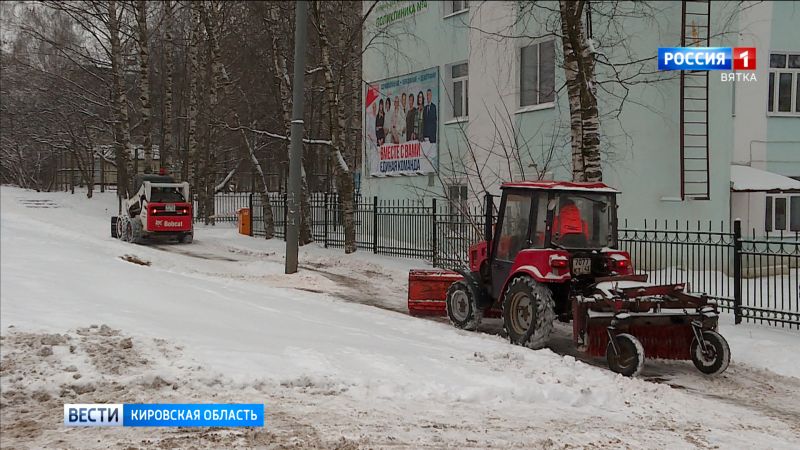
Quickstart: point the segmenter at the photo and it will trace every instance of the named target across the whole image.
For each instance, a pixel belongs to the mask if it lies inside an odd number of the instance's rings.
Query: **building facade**
[[[791,2],[675,2],[590,2],[583,21],[598,60],[596,90],[601,117],[604,181],[620,190],[620,217],[635,227],[645,221],[726,223],[741,217],[746,229],[769,230],[800,228],[800,182],[800,131],[800,8]],[[498,193],[502,181],[528,179],[571,179],[569,108],[564,76],[558,2],[388,1],[363,3],[364,13],[373,8],[364,27],[363,77],[364,81],[362,194],[384,198],[445,197],[453,204],[477,204],[484,192]],[[753,47],[757,48],[755,78],[724,77],[720,72],[696,73],[657,71],[657,48],[683,46]],[[760,183],[747,183],[755,172]]]

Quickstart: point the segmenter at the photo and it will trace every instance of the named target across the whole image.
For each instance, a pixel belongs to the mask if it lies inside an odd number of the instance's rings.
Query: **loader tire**
[[[114,238],[118,238],[118,233],[117,226],[118,218],[117,216],[113,216],[112,218],[111,216],[111,237]]]
[[[129,242],[138,244],[143,242],[144,238],[143,237],[143,227],[141,221],[137,219],[127,221],[129,222],[131,232],[129,236]]]
[[[555,305],[549,288],[527,276],[523,276],[513,279],[506,291],[502,306],[502,311],[504,329],[510,341],[514,344],[526,346],[532,349],[541,349],[546,345],[553,328],[553,323],[555,319]]]
[[[189,233],[182,235],[179,240],[180,242],[185,244],[189,244],[193,242],[193,233]]]
[[[117,236],[120,240],[125,241],[129,241],[129,234],[130,228],[129,223],[130,223],[129,219],[125,216],[120,216],[117,221],[117,228],[118,232]]]
[[[461,280],[453,283],[448,289],[446,300],[446,311],[452,325],[458,328],[470,331],[476,330],[480,324],[482,317],[482,312],[477,305],[478,296],[473,287],[465,281]]]
[[[726,370],[730,361],[730,348],[725,338],[715,331],[703,331],[702,335],[707,351],[704,353],[696,338],[692,340],[690,347],[690,354],[693,362],[696,368],[703,373],[709,375],[718,375]]]
[[[643,368],[645,356],[643,347],[639,340],[634,336],[626,333],[621,333],[614,337],[615,342],[618,352],[616,352],[611,341],[607,344],[606,357],[609,368],[613,371],[627,377],[633,377],[639,374]]]

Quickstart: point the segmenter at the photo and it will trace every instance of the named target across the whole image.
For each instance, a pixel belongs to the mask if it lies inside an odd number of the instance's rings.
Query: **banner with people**
[[[438,67],[369,84],[364,95],[365,138],[366,154],[371,176],[420,175],[434,173],[438,165],[438,92],[439,81]]]

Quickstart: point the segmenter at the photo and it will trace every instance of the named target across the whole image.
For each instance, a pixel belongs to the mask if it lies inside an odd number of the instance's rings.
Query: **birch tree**
[[[255,150],[249,139],[245,130],[242,126],[240,117],[235,106],[231,106],[229,112],[232,116],[236,127],[247,152],[260,176],[263,186],[263,193],[262,200],[264,212],[265,233],[268,240],[274,236],[274,219],[269,194],[269,184],[256,155]],[[225,97],[230,95],[232,83],[227,70],[221,59],[221,52],[216,28],[212,22],[212,18],[204,3],[199,8],[202,20],[210,43],[212,72],[214,73],[212,84],[221,84]],[[235,101],[229,104],[235,105]],[[214,91],[216,96],[216,87]]]
[[[136,20],[138,36],[139,58],[139,98],[141,106],[140,110],[141,114],[141,127],[143,138],[144,172],[151,173],[153,168],[152,157],[152,135],[149,68],[150,59],[149,44],[149,36],[147,20],[147,0],[137,0],[136,5]]]
[[[116,0],[109,0],[107,4],[108,17],[107,22],[108,32],[110,39],[112,71],[115,89],[114,96],[115,126],[115,147],[117,175],[117,195],[127,199],[129,191],[129,178],[128,174],[129,160],[132,151],[128,113],[128,104],[123,70],[122,51],[120,40],[120,18],[118,14],[122,12],[121,7],[118,13]]]
[[[197,150],[197,107],[199,66],[198,62],[199,20],[199,14],[196,3],[191,3],[191,10],[189,30],[188,56],[188,76],[189,80],[188,93],[188,100],[187,151],[183,162],[182,175],[182,180],[189,180],[191,175],[192,162],[196,160]]]
[[[331,141],[329,157],[335,174],[337,189],[344,216],[344,247],[345,253],[353,253],[357,250],[354,214],[355,208],[353,175],[343,153],[343,149],[358,147],[352,142],[348,142],[345,109],[352,106],[353,110],[358,106],[344,100],[345,89],[348,85],[349,77],[353,76],[352,69],[346,67],[345,61],[339,61],[341,65],[334,73],[332,42],[333,37],[329,31],[328,22],[331,16],[331,11],[323,11],[328,4],[323,7],[323,2],[315,1],[313,5],[313,19],[319,41],[321,60],[321,69],[324,75],[328,126],[330,131]],[[351,55],[354,50],[360,58],[361,51],[360,46],[355,50],[353,45],[338,48]],[[335,34],[339,44],[348,38],[342,32]]]
[[[582,17],[587,0],[574,1],[560,0],[561,38],[564,56],[564,67],[570,112],[572,167],[573,181],[602,181],[599,129],[600,121],[598,110],[595,85],[595,66],[594,57],[586,37]]]
[[[162,127],[164,135],[162,140],[164,145],[160,149],[160,166],[169,169],[171,165],[173,138],[172,132],[174,127],[172,110],[173,100],[173,75],[175,63],[174,61],[175,57],[173,37],[174,16],[172,0],[165,0],[163,3],[165,23],[165,36],[164,47],[166,64],[165,73],[164,105],[163,112]]]

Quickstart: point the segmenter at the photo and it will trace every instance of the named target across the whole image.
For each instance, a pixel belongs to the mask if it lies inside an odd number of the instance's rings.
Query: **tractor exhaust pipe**
[[[491,194],[487,193],[485,197],[485,215],[484,236],[484,240],[487,242],[491,241],[493,237],[492,235],[493,215],[493,197]]]

